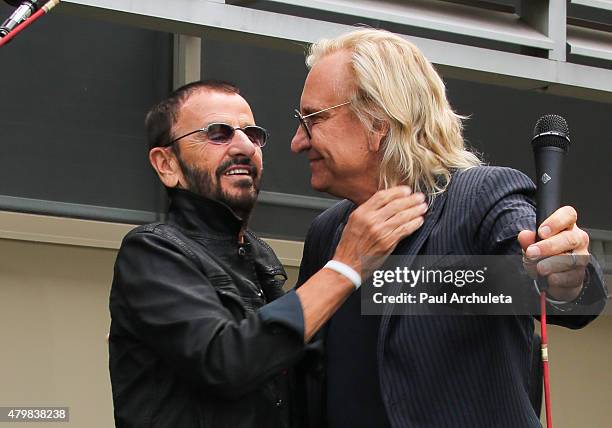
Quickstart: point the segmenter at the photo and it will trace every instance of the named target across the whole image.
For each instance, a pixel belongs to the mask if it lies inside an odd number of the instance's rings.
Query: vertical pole
[[[201,56],[202,42],[201,38],[197,37],[180,34],[174,34],[173,77],[173,85],[174,89],[191,82],[197,81],[201,79]]]

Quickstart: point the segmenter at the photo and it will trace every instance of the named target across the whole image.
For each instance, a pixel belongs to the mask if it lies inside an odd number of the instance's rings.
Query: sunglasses
[[[219,145],[226,144],[230,142],[234,136],[235,132],[238,130],[242,131],[249,139],[254,144],[260,147],[264,147],[269,137],[268,131],[260,126],[250,125],[243,128],[239,127],[234,128],[230,125],[223,123],[212,123],[207,126],[185,134],[173,140],[164,146],[169,146],[183,138],[198,133],[202,133],[208,142]]]

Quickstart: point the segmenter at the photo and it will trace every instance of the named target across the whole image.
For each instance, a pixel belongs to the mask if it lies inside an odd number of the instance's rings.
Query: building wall
[[[113,418],[106,343],[105,338],[109,328],[108,297],[115,250],[0,239],[0,335],[3,339],[0,369],[0,403],[4,406],[70,406],[70,426],[98,428],[113,426]],[[62,426],[67,424],[48,424]]]
[[[60,223],[53,225],[53,219],[48,217],[0,213],[0,224],[7,225],[14,216],[19,216],[21,225],[35,231],[46,224],[47,236],[35,232],[27,235],[14,228],[12,233],[0,229],[0,336],[3,340],[0,350],[0,406],[70,406],[70,426],[96,428],[114,426],[108,368],[108,357],[105,339],[109,326],[108,299],[116,248],[100,248],[118,243],[113,237],[127,231],[129,227],[67,219],[59,219]],[[612,358],[612,342],[608,339],[612,327],[612,318],[604,315],[582,331],[572,331],[552,326],[550,330],[550,346],[552,382],[553,412],[556,428],[593,427],[609,426],[607,407],[612,399],[609,386],[612,382],[612,372],[608,369]],[[289,271],[291,285],[295,281],[301,244],[284,241],[270,241]],[[114,244],[96,244],[96,234],[108,237]],[[87,240],[82,237],[84,224],[94,229]],[[80,229],[81,242],[75,232]],[[72,231],[72,236],[66,236],[67,231]]]

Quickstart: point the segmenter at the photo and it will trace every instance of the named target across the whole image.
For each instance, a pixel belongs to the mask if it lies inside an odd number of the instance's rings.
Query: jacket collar
[[[206,198],[192,192],[186,190],[174,188],[167,188],[168,194],[170,200],[170,204],[168,214],[168,221],[186,230],[199,234],[214,235],[220,237],[238,237],[243,225],[243,220],[234,213],[230,207],[223,203],[212,199]]]

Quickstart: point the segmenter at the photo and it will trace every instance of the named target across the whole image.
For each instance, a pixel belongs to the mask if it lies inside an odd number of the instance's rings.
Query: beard
[[[221,164],[215,171],[213,176],[212,172],[187,164],[178,153],[177,159],[188,185],[188,190],[203,197],[215,200],[223,203],[230,207],[243,221],[247,221],[258,197],[261,177],[257,168],[249,158],[243,156],[229,159]],[[232,189],[224,190],[221,184],[221,177],[228,168],[237,165],[249,170],[251,179],[246,178],[233,183]]]

